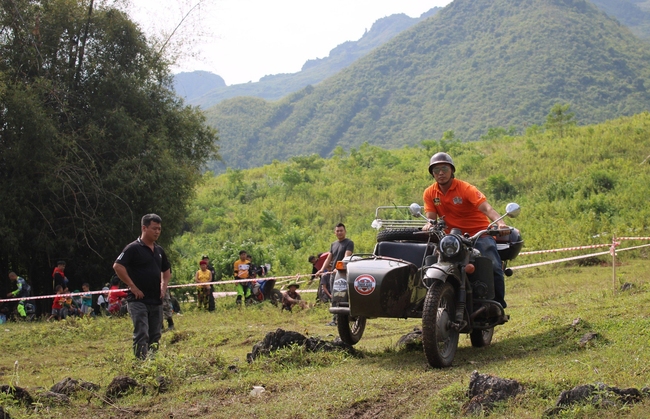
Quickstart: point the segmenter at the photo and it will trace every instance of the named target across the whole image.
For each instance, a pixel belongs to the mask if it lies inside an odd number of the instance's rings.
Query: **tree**
[[[545,125],[547,129],[558,132],[560,138],[563,138],[568,128],[575,125],[576,123],[574,119],[575,115],[573,112],[568,112],[571,104],[563,104],[556,103],[551,109],[547,117]]]
[[[139,235],[139,220],[143,214],[154,212],[162,216],[164,231],[161,239],[164,245],[182,228],[188,203],[201,176],[201,170],[207,160],[217,158],[216,132],[205,125],[202,113],[196,108],[186,107],[172,91],[169,64],[149,43],[137,26],[122,11],[106,6],[95,7],[93,0],[0,0],[0,189],[0,271],[15,270],[27,275],[36,292],[49,292],[51,267],[58,258],[68,261],[67,271],[75,287],[86,281],[96,288],[110,277],[112,262],[126,243]]]

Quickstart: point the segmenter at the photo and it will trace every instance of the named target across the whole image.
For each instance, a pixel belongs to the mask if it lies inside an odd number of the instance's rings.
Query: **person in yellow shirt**
[[[206,283],[212,282],[212,272],[207,269],[207,261],[202,260],[199,262],[200,268],[195,275],[195,283]],[[197,287],[197,293],[198,307],[208,309],[209,296],[210,290],[210,285],[201,285]]]
[[[250,276],[249,270],[250,268],[250,263],[247,259],[247,255],[246,251],[242,250],[239,253],[239,259],[234,262],[234,275],[235,279],[248,279]],[[236,304],[240,305],[242,303],[242,299],[248,300],[251,296],[250,282],[237,282],[235,288],[237,293]]]

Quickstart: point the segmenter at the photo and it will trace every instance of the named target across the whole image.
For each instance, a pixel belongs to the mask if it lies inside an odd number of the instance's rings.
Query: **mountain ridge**
[[[277,100],[283,97],[309,85],[313,85],[338,72],[369,52],[420,21],[436,14],[441,8],[435,7],[413,19],[405,14],[395,14],[381,18],[374,22],[370,29],[358,41],[347,41],[337,46],[331,50],[327,57],[307,60],[303,65],[301,71],[294,73],[283,73],[263,76],[258,82],[242,83],[228,86],[224,83],[207,88],[203,85],[199,88],[192,90],[192,95],[186,95],[176,90],[189,104],[206,108],[214,105],[223,100],[239,96],[251,96],[263,98],[267,100]],[[186,79],[192,77],[192,71],[177,75]]]
[[[445,131],[452,130],[464,140],[476,139],[490,127],[515,125],[520,128],[542,123],[553,103],[570,102],[579,123],[593,123],[646,110],[650,105],[650,96],[645,88],[650,85],[650,45],[642,42],[618,22],[584,0],[474,0],[456,0],[434,16],[413,26],[334,76],[273,103],[264,103],[241,98],[227,100],[206,111],[208,122],[219,129],[226,163],[234,167],[250,167],[289,157],[314,153],[328,157],[338,145],[346,149],[368,142],[391,148],[416,144],[425,139],[440,138]],[[250,119],[235,110],[251,104],[257,113]]]

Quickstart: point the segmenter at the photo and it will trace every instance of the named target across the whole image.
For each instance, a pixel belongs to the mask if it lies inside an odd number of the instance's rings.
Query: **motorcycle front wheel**
[[[455,314],[456,309],[455,304],[455,291],[452,284],[437,281],[429,288],[424,302],[422,318],[422,336],[425,355],[430,365],[437,368],[443,368],[451,366],[458,346],[459,332],[451,327]]]
[[[484,347],[490,345],[494,332],[494,328],[490,328],[488,329],[478,330],[474,330],[470,333],[470,337],[471,343],[473,347]]]
[[[361,316],[352,318],[346,314],[337,314],[337,326],[340,338],[344,342],[350,345],[354,345],[359,342],[364,332],[366,323],[366,318]]]

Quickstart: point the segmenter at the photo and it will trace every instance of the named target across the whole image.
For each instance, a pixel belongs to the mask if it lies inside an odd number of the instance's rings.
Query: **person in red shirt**
[[[63,306],[65,302],[65,297],[55,297],[53,301],[51,314],[47,320],[51,320],[52,318],[56,318],[56,320],[61,320],[63,312]],[[56,294],[63,294],[63,287],[60,285],[56,285],[55,290]]]
[[[458,228],[464,233],[471,235],[487,228],[491,221],[497,220],[500,216],[487,201],[486,197],[475,186],[455,178],[455,167],[451,157],[447,153],[439,152],[432,156],[429,163],[429,173],[435,178],[435,183],[428,187],[423,194],[425,214],[428,219],[433,220],[443,216],[447,229],[447,233],[453,228]],[[477,240],[475,247],[482,255],[491,259],[493,264],[495,292],[495,300],[506,309],[505,294],[505,285],[502,264],[496,245],[496,240],[491,236],[487,235]],[[503,220],[499,220],[496,225],[505,234],[509,234],[509,229]],[[431,226],[427,224],[423,229],[427,229]]]
[[[111,286],[109,289],[110,293],[108,299],[108,312],[112,315],[122,315],[126,314],[125,305],[125,300],[128,296],[127,292],[123,291],[119,291],[119,278],[115,276],[111,279]]]

